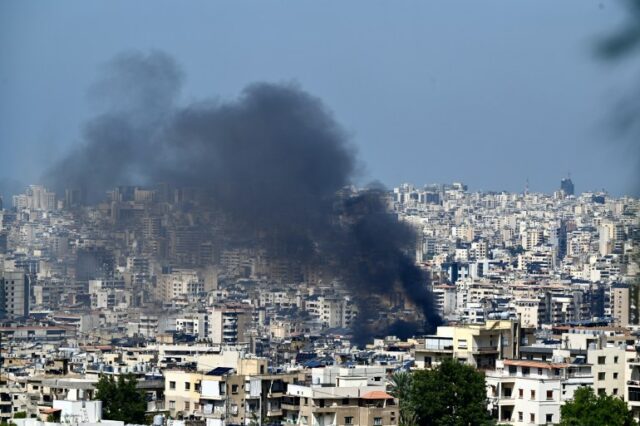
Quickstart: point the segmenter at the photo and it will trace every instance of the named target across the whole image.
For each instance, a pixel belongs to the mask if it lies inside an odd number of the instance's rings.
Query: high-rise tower
[[[574,195],[574,185],[570,177],[571,176],[568,177],[561,180],[560,189],[564,192],[565,196],[570,196]]]

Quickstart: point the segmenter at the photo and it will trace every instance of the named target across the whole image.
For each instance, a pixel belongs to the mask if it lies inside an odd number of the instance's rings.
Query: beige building
[[[159,283],[158,287],[160,291],[160,300],[169,301],[173,299],[189,296],[196,296],[205,293],[205,281],[199,277],[196,270],[188,269],[174,269],[168,273],[163,273],[159,278]]]
[[[296,385],[288,385],[287,393],[282,405],[285,422],[289,424],[312,425],[334,425],[338,426],[349,425],[366,425],[377,426],[398,424],[399,410],[396,400],[384,391],[384,386],[366,386],[366,379],[359,382],[351,379],[346,386],[324,387],[312,387]]]
[[[629,325],[630,319],[630,300],[629,296],[630,290],[627,285],[619,284],[613,284],[610,289],[610,300],[611,316],[614,320],[614,325],[625,327]]]
[[[604,394],[624,398],[624,394],[626,382],[625,378],[626,348],[625,344],[620,346],[599,347],[587,350],[587,363],[591,365],[594,383],[593,386],[596,394]]]
[[[540,303],[539,299],[515,299],[513,303],[516,313],[523,327],[528,328],[532,328],[537,329],[540,325],[538,315]]]
[[[191,417],[206,420],[207,424],[213,426],[221,426],[227,424],[247,424],[260,421],[281,422],[283,414],[282,403],[288,384],[303,380],[305,376],[297,373],[273,375],[267,374],[240,374],[232,367],[216,367],[206,372],[193,372],[173,370],[165,372],[165,407],[171,416],[181,418]],[[247,373],[266,372],[266,360],[249,360],[241,360],[239,368]]]
[[[208,312],[209,328],[209,339],[213,344],[236,345],[249,343],[249,336],[248,332],[252,322],[251,307],[247,305],[235,304],[227,304],[211,307]]]
[[[445,358],[454,358],[480,369],[490,369],[495,368],[496,359],[509,358],[518,358],[521,343],[527,343],[532,336],[530,329],[522,329],[518,320],[489,320],[484,323],[478,324],[469,324],[438,327],[436,335],[426,337],[423,345],[415,348],[415,360],[417,368],[430,368],[437,365]]]
[[[165,407],[168,411],[170,416],[175,417],[180,415],[187,416],[200,411],[200,406],[201,384],[203,378],[203,374],[198,372],[189,372],[178,370],[164,370],[165,382],[165,389],[164,393],[165,401]]]

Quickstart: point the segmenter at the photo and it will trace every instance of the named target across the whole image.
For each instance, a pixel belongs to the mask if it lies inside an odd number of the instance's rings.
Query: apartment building
[[[29,315],[30,301],[29,293],[30,295],[29,277],[22,271],[0,271],[0,320],[9,319],[16,319]]]
[[[239,304],[227,304],[211,307],[208,311],[208,317],[209,325],[208,329],[210,341],[214,344],[236,345],[241,344],[245,344],[249,342],[248,332],[251,326],[252,318],[251,306]]]
[[[559,357],[558,362],[550,362],[506,359],[497,361],[495,370],[486,373],[487,394],[489,401],[489,408],[493,416],[499,423],[515,425],[521,425],[559,423],[560,419],[560,408],[565,401],[572,399],[576,389],[581,386],[593,386],[593,376],[590,365],[565,363],[563,359]]]
[[[398,424],[399,408],[396,400],[384,391],[384,386],[366,386],[366,379],[358,378],[342,382],[339,386],[331,387],[319,387],[295,385],[289,385],[282,406],[286,424],[315,425],[333,425],[337,426],[350,425],[366,425],[377,426]]]
[[[532,336],[530,329],[522,329],[518,320],[489,320],[480,324],[467,324],[451,326],[438,326],[436,335],[426,337],[423,345],[415,348],[415,363],[418,368],[430,368],[437,365],[445,358],[453,358],[472,366],[483,369],[491,369],[495,367],[497,358],[519,358],[520,344],[526,344]]]
[[[625,327],[630,324],[630,289],[628,285],[620,284],[615,284],[610,286],[610,298],[609,303],[610,309],[610,313],[615,325]]]
[[[229,424],[248,424],[252,421],[256,422],[260,419],[268,419],[272,422],[279,422],[283,419],[282,402],[288,384],[304,379],[304,374],[295,373],[272,375],[265,372],[266,360],[261,365],[240,366],[247,374],[241,374],[233,367],[217,367],[205,372],[195,372],[172,370],[165,372],[165,406],[171,416],[202,419],[210,426],[221,426]]]

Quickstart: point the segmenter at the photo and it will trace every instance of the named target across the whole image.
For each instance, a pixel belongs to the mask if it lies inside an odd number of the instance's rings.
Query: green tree
[[[22,412],[16,412],[13,416],[14,419],[23,419],[27,418],[27,413],[24,411],[20,411]]]
[[[487,400],[484,374],[471,367],[454,360],[446,360],[433,370],[416,371],[413,375],[410,398],[410,405],[415,414],[417,425],[451,426],[488,425],[493,423],[487,410]]]
[[[110,420],[124,421],[125,423],[144,424],[145,420],[146,403],[144,395],[141,391],[137,389],[137,379],[132,375],[120,375],[117,380],[110,376],[102,376],[96,386],[95,400],[102,400],[103,408],[103,418]]]
[[[625,402],[619,398],[607,395],[602,395],[596,396],[591,387],[581,387],[575,391],[573,400],[566,403],[561,407],[561,420],[560,425],[565,426],[626,426],[637,425]]]
[[[415,415],[411,407],[410,395],[412,383],[412,376],[410,372],[400,371],[392,374],[389,385],[389,393],[399,399],[399,426],[412,426],[416,424]]]
[[[60,413],[59,411],[55,413],[53,413],[48,415],[46,419],[47,422],[56,423],[60,422]]]

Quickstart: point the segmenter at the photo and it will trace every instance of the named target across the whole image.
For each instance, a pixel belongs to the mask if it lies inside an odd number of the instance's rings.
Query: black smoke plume
[[[418,327],[426,332],[439,323],[422,271],[416,267],[409,254],[415,247],[415,236],[412,230],[388,212],[384,191],[374,190],[347,194],[342,190],[351,183],[357,170],[355,151],[342,130],[320,100],[299,89],[295,84],[250,84],[234,101],[205,100],[185,106],[178,105],[183,74],[171,58],[161,52],[120,54],[107,68],[107,76],[90,91],[105,110],[83,128],[82,143],[47,172],[46,179],[59,191],[71,187],[80,189],[93,200],[100,200],[109,189],[119,185],[169,183],[178,187],[200,188],[212,207],[231,217],[236,227],[249,235],[263,235],[269,249],[278,248],[278,254],[305,264],[322,265],[351,290],[360,312],[356,329],[360,341],[380,331],[380,312],[400,296],[419,309],[426,320]]]

